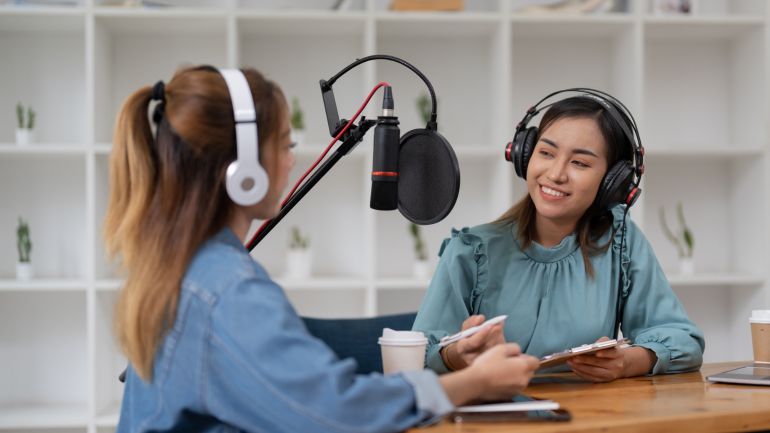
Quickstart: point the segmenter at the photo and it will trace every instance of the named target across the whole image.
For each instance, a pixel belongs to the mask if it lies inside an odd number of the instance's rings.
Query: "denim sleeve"
[[[630,291],[625,303],[622,325],[623,334],[631,338],[634,345],[644,347],[656,353],[657,360],[650,373],[654,374],[682,372],[696,370],[701,366],[705,344],[703,333],[691,322],[682,306],[669,284],[647,240],[639,229],[632,222],[628,228],[630,255]]]
[[[356,375],[354,360],[341,360],[322,342],[309,334],[279,287],[270,281],[253,279],[231,288],[220,297],[212,311],[208,341],[207,359],[202,368],[202,398],[208,411],[221,420],[242,430],[262,432],[329,432],[339,433],[400,431],[431,420],[448,411],[449,404],[435,376],[422,374],[413,376],[372,374],[367,376]]]

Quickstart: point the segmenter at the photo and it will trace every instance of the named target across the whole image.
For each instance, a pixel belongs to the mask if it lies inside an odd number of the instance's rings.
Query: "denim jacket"
[[[225,228],[201,247],[192,260],[182,281],[175,322],[156,351],[152,382],[144,382],[129,366],[117,432],[175,431],[226,432],[244,431],[261,432],[395,432],[433,420],[453,409],[435,374],[428,370],[395,375],[355,375],[355,360],[341,360],[320,340],[310,335],[282,290],[250,256],[233,232]]]

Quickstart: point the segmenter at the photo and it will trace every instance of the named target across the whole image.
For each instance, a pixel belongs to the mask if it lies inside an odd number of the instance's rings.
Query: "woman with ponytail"
[[[538,363],[535,358],[521,354],[516,344],[501,345],[479,357],[467,370],[439,377],[430,370],[392,375],[356,375],[354,361],[338,359],[324,343],[309,334],[282,291],[241,244],[253,220],[275,217],[294,162],[286,101],[280,88],[253,69],[242,69],[257,112],[259,160],[270,181],[265,197],[252,206],[237,205],[229,196],[225,185],[227,168],[237,158],[234,115],[227,83],[218,69],[206,66],[179,70],[168,84],[160,83],[137,90],[125,102],[119,114],[110,163],[110,196],[104,232],[109,252],[118,260],[126,276],[117,307],[115,326],[119,343],[129,362],[118,432],[175,431],[342,432],[394,432],[437,419],[457,405],[472,401],[510,398],[525,387]]]

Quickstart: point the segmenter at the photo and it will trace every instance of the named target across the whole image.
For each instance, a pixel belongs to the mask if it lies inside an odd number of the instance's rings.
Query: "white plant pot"
[[[20,146],[25,146],[31,144],[34,140],[34,130],[17,128],[15,134],[16,144]]]
[[[298,279],[307,278],[310,276],[312,267],[312,255],[310,251],[306,249],[289,249],[287,255],[286,271],[285,278]]]
[[[302,146],[305,142],[304,130],[296,130],[292,129],[291,132],[291,138],[292,142],[296,143],[297,146]]]
[[[412,273],[414,278],[421,279],[427,279],[430,275],[430,265],[429,261],[425,260],[418,260],[413,263]]]
[[[695,265],[694,261],[692,257],[679,257],[679,272],[683,275],[693,275],[695,272]]]
[[[32,279],[34,275],[33,265],[29,262],[17,262],[16,267],[16,278],[21,281],[28,281]]]

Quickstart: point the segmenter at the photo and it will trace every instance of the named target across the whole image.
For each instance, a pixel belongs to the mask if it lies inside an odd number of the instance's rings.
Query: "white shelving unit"
[[[17,218],[21,215],[31,222],[36,279],[25,283],[14,280],[15,248],[0,248],[0,431],[109,432],[117,423],[122,388],[116,377],[126,364],[112,338],[113,307],[122,282],[103,255],[101,224],[107,203],[108,165],[114,119],[121,103],[133,89],[169,78],[180,65],[206,63],[227,67],[256,66],[281,85],[289,98],[298,97],[305,110],[308,144],[299,149],[294,178],[311,163],[329,140],[317,80],[331,76],[354,59],[374,53],[393,54],[413,62],[432,80],[439,98],[439,130],[454,144],[463,178],[457,205],[446,221],[423,228],[434,266],[439,245],[452,229],[494,220],[526,191],[503,156],[503,147],[526,108],[552,90],[576,86],[598,87],[620,97],[635,113],[647,150],[644,195],[631,214],[644,230],[688,313],[707,335],[706,361],[749,359],[751,355],[747,316],[752,308],[767,308],[769,299],[766,246],[770,243],[770,166],[768,162],[770,111],[770,9],[763,0],[698,0],[692,16],[653,15],[650,1],[628,2],[634,9],[598,15],[523,15],[515,12],[513,0],[466,0],[466,11],[457,13],[402,13],[390,11],[386,0],[353,0],[346,11],[330,11],[332,0],[170,0],[170,8],[136,9],[105,6],[103,0],[77,0],[73,7],[0,5],[0,105],[9,110],[0,119],[0,234],[0,245],[13,246]],[[411,278],[412,248],[405,220],[395,213],[379,213],[368,209],[371,136],[344,158],[264,241],[253,255],[278,279],[301,314],[330,317],[363,316],[416,310],[429,280]],[[420,81],[407,70],[388,62],[369,62],[346,75],[334,86],[341,117],[349,117],[374,84],[383,79],[393,83],[402,132],[419,126],[414,101],[424,90]],[[676,275],[677,259],[657,223],[660,206],[670,210],[681,200],[696,238],[696,275]],[[299,224],[310,237],[314,255],[313,278],[298,281],[282,279],[289,227]],[[38,112],[37,143],[23,148],[13,144],[15,102],[31,103]]]

